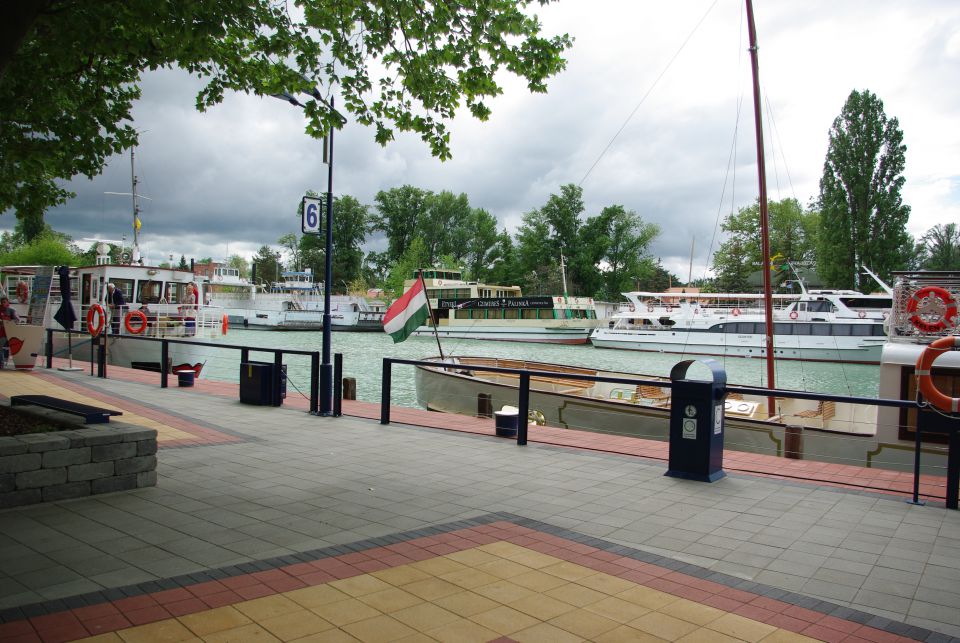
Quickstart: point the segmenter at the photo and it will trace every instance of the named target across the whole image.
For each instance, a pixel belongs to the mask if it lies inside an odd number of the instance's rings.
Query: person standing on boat
[[[196,328],[196,313],[199,292],[195,282],[191,282],[186,285],[183,302],[182,311],[185,324],[185,334],[194,336]]]
[[[8,354],[8,341],[2,321],[20,322],[19,316],[15,309],[11,306],[8,297],[0,297],[0,369],[4,368],[6,359]]]
[[[111,330],[112,334],[119,334],[120,330],[120,323],[122,318],[126,312],[126,301],[121,291],[112,283],[107,283],[107,300],[106,302],[110,309],[111,313]]]

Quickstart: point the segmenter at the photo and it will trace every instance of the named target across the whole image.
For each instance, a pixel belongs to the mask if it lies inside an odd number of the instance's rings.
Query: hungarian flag
[[[428,317],[428,303],[424,287],[423,280],[418,278],[414,284],[396,301],[388,309],[383,322],[385,332],[391,336],[395,343],[403,341],[415,330],[420,326],[424,324]]]

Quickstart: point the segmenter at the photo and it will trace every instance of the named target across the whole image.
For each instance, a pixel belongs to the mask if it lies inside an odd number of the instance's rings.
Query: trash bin
[[[286,365],[281,365],[280,386],[280,392],[279,399],[275,400],[272,386],[274,369],[274,364],[270,362],[258,362],[253,361],[240,363],[240,402],[255,405],[269,405],[280,406],[286,395]]]
[[[497,436],[506,437],[516,437],[518,433],[519,421],[519,408],[505,406],[501,410],[494,413],[495,425],[495,432]]]
[[[191,369],[187,370],[174,371],[178,378],[178,387],[193,387],[194,385],[196,374],[194,370]]]

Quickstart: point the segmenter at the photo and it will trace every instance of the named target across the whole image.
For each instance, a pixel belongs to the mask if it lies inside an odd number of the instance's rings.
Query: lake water
[[[641,374],[666,376],[674,364],[681,360],[697,357],[596,348],[588,344],[578,346],[468,340],[443,342],[444,353],[448,356],[482,356],[532,360]],[[387,334],[378,332],[334,332],[332,336],[332,353],[343,353],[343,374],[356,379],[358,400],[380,402],[382,363],[384,357],[420,359],[439,354],[436,339],[426,337],[413,337],[396,345]],[[879,366],[801,362],[778,362],[775,380],[778,387],[819,392],[874,397],[878,396]],[[228,344],[303,350],[321,350],[322,333],[313,331],[287,332],[231,329],[224,339]],[[765,385],[766,367],[761,359],[716,358],[726,368],[728,383],[758,386]],[[235,350],[211,349],[206,356],[205,378],[238,382],[240,352]],[[392,405],[416,406],[412,367],[395,365],[393,369]],[[288,365],[289,395],[296,395],[298,390],[309,396],[310,373],[308,357],[285,356],[284,361]],[[272,354],[252,354],[250,359],[272,361]],[[698,373],[691,371],[691,376],[700,377]]]

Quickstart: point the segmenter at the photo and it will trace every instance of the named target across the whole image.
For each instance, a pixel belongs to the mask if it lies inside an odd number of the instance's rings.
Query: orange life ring
[[[927,286],[916,291],[907,302],[906,311],[913,314],[908,318],[911,324],[921,332],[932,333],[940,332],[954,323],[952,319],[956,318],[958,311],[957,305],[948,291],[942,288],[934,286]],[[917,312],[922,302],[929,301],[932,296],[941,301],[945,309],[939,320],[932,322],[925,321]]]
[[[22,281],[18,281],[16,288],[16,294],[17,298],[20,303],[27,303],[29,296],[29,291],[26,283]]]
[[[943,353],[953,348],[960,348],[960,336],[948,336],[936,340],[927,346],[921,354],[916,364],[916,372],[918,389],[929,402],[936,408],[949,413],[960,413],[960,398],[952,398],[943,393],[935,386],[931,376],[931,371],[934,361]]]
[[[739,308],[734,308],[732,311],[732,315],[734,316],[738,316],[742,313],[741,312]]]
[[[798,315],[797,311],[791,311],[789,315],[790,319],[795,320],[797,319],[799,315]]]
[[[104,310],[99,304],[92,304],[87,311],[86,320],[88,332],[92,336],[97,338],[103,330],[105,325],[106,317]],[[95,314],[97,317],[97,323],[95,326],[93,322]]]
[[[221,330],[222,334],[225,335],[228,333],[229,325],[228,315],[225,312],[222,317]]]
[[[137,334],[141,334],[146,330],[147,324],[147,316],[140,310],[132,310],[125,315],[124,324],[126,329],[129,333],[137,335]],[[131,322],[134,318],[139,319],[140,323],[138,327],[134,327]]]

